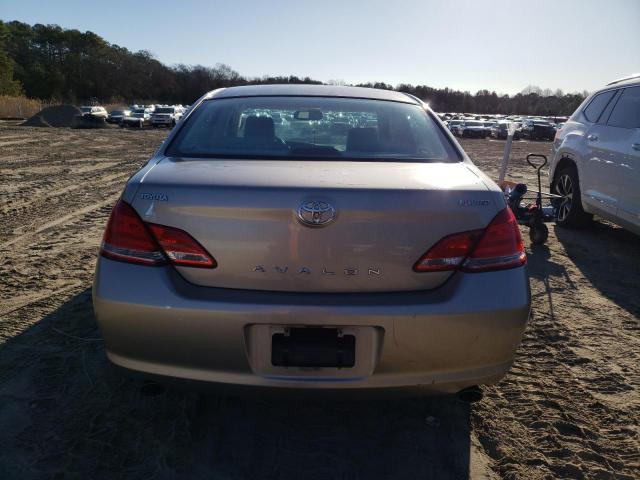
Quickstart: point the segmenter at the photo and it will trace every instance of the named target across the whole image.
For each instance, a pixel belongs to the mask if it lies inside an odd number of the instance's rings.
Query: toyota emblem
[[[297,214],[299,220],[302,224],[313,227],[325,226],[334,220],[336,215],[336,210],[332,205],[326,202],[314,200],[315,201],[306,201],[302,203],[298,209]]]

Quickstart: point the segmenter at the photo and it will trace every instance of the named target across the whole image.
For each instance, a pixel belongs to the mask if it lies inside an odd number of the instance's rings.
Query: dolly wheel
[[[529,234],[531,242],[535,245],[542,245],[547,241],[549,232],[547,226],[543,223],[538,223],[540,224],[535,224],[530,227]]]

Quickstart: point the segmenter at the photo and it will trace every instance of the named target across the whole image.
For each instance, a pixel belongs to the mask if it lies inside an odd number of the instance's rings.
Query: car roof
[[[637,74],[617,80],[611,82],[599,89],[593,92],[593,95],[590,95],[590,97],[596,94],[610,90],[632,86],[636,86],[640,85],[640,75]]]
[[[360,87],[355,87],[324,85],[288,84],[274,84],[270,85],[259,85],[232,87],[215,90],[207,94],[207,98],[226,98],[256,96],[314,96],[369,99],[392,101],[413,104],[419,104],[418,100],[404,93],[395,91]]]
[[[640,83],[640,73],[635,73],[628,76],[615,80],[611,82],[606,85],[608,87],[614,85],[626,85],[631,84]]]

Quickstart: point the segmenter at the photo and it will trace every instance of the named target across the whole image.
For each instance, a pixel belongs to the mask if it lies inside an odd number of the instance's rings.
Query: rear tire
[[[570,165],[563,168],[556,174],[552,188],[552,192],[563,197],[558,203],[557,208],[557,224],[564,227],[582,227],[587,225],[591,222],[593,215],[585,212],[582,207],[578,173],[575,166]]]

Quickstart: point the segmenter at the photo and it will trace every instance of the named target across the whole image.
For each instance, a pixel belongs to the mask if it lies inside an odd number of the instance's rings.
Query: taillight
[[[217,266],[215,259],[194,239],[188,233],[176,228],[153,224],[145,224],[134,209],[128,204],[123,201],[119,200],[112,212],[108,222],[101,248],[101,254],[107,258],[134,263],[149,265],[158,265],[166,262],[167,257],[172,264],[180,266],[190,266],[212,268]]]
[[[105,257],[117,260],[148,265],[158,265],[166,261],[157,244],[135,210],[129,205],[120,199],[112,211],[107,225],[100,252]]]
[[[445,237],[427,252],[414,266],[414,271],[421,272],[451,270],[460,269],[467,272],[477,272],[506,269],[520,266],[526,264],[526,256],[523,242],[516,220],[510,208],[506,208],[497,214],[486,229],[459,233]]]
[[[462,269],[469,272],[473,272],[514,268],[525,264],[527,260],[524,245],[516,219],[510,208],[505,208],[494,217],[471,254],[462,265]]]
[[[217,266],[215,259],[194,239],[187,233],[179,229],[155,224],[148,224],[155,238],[167,256],[173,264],[181,266],[193,266],[198,267],[213,268]]]
[[[483,229],[449,235],[441,240],[416,262],[413,270],[419,272],[454,270],[458,268],[471,252],[482,234]]]

